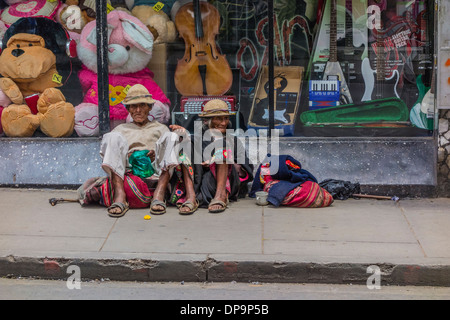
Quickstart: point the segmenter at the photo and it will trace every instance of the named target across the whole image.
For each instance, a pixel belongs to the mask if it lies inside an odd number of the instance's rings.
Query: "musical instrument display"
[[[340,95],[340,81],[336,80],[311,80],[309,83],[309,110],[315,110],[323,108],[334,107],[339,105]]]
[[[217,9],[211,4],[204,1],[195,0],[186,4],[180,8],[175,17],[175,25],[185,43],[185,53],[183,58],[178,61],[177,67],[175,73],[175,86],[182,96],[223,95],[231,88],[233,80],[232,72],[228,62],[224,55],[220,54],[215,40],[216,36],[219,32],[221,18]]]

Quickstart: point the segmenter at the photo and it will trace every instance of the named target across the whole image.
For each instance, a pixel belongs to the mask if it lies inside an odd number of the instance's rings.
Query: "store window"
[[[434,1],[361,0],[273,1],[274,10],[273,49],[273,91],[269,92],[270,79],[268,1],[242,1],[218,0],[209,2],[221,13],[220,31],[216,42],[227,59],[233,76],[233,85],[224,95],[230,94],[237,99],[241,118],[239,124],[244,129],[264,130],[270,126],[269,97],[273,95],[274,113],[274,127],[280,129],[283,136],[381,136],[432,136],[435,125],[435,110],[431,87],[433,87]],[[176,82],[172,89],[174,103],[179,106],[181,100],[181,110],[175,110],[173,121],[188,123],[184,100],[196,100],[185,96],[205,95],[201,91],[181,94]],[[169,78],[177,78],[177,66],[182,54],[175,54],[168,64]],[[225,83],[219,78],[218,83]]]
[[[130,120],[122,101],[128,89],[136,83],[144,84],[159,102],[150,116],[166,124],[177,123],[191,130],[204,102],[219,97],[225,100],[235,115],[232,119],[233,127],[258,133],[272,126],[280,130],[282,136],[316,137],[364,136],[430,136],[436,125],[434,100],[429,98],[433,92],[434,0],[272,0],[178,0],[154,1],[150,0],[52,1],[3,1],[0,28],[2,37],[0,110],[3,136],[64,137],[80,137],[99,136],[119,124]],[[6,54],[25,51],[24,44],[30,44],[30,39],[9,40],[17,33],[28,33],[41,37],[56,59],[46,72],[48,83],[35,74],[30,75],[40,88],[30,89],[29,81],[21,81],[19,76],[11,71],[15,67]],[[31,5],[35,5],[34,15],[48,15],[46,22],[29,21],[20,26],[7,19],[28,12]],[[59,89],[64,99],[52,90],[45,104],[41,98],[47,87]],[[11,122],[12,106],[23,105],[18,110],[21,121]],[[37,54],[29,61],[46,63],[52,59]],[[98,24],[99,7],[109,22]],[[61,32],[47,20],[64,26],[66,32]],[[13,96],[19,90],[25,101]],[[38,116],[40,107],[46,116]],[[109,59],[98,58],[99,52]],[[17,47],[8,49],[8,42]]]

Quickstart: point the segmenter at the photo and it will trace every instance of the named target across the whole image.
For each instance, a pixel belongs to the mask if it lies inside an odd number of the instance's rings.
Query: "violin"
[[[231,87],[233,79],[231,69],[225,55],[221,55],[218,51],[215,40],[216,37],[219,32],[220,22],[220,15],[217,9],[212,5],[204,1],[195,0],[191,3],[186,4],[180,8],[175,18],[175,25],[185,43],[185,53],[183,58],[179,60],[175,73],[175,85],[177,89],[182,95],[187,96],[224,95]]]

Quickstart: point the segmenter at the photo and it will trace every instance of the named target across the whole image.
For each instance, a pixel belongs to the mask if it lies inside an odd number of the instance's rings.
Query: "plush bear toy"
[[[70,58],[66,52],[66,48],[72,46],[66,32],[60,24],[48,18],[22,18],[12,25],[7,31],[3,40],[2,53],[0,57],[0,74],[4,77],[0,78],[0,96],[4,109],[1,115],[1,121],[3,130],[8,137],[29,137],[33,135],[38,127],[46,135],[52,137],[62,137],[69,136],[73,133],[75,109],[71,103],[66,102],[65,87],[76,90],[76,77],[71,77],[72,68]],[[78,96],[81,90],[78,82]]]
[[[131,13],[147,26],[154,36],[155,44],[160,43],[165,43],[174,41],[176,39],[177,33],[174,22],[170,18],[170,12],[176,0],[163,0],[159,1],[155,0],[126,0],[127,6]]]
[[[110,119],[125,122],[129,114],[121,102],[126,96],[128,89],[136,84],[143,84],[152,95],[156,102],[149,116],[156,119],[162,123],[168,123],[170,116],[169,108],[170,101],[153,79],[153,73],[146,67],[152,57],[153,41],[153,35],[139,19],[121,10],[115,10],[107,15],[108,31],[109,96],[110,112]],[[84,110],[83,115],[76,113],[76,124],[81,125],[87,121],[92,124],[95,113],[86,112],[89,106],[97,105],[98,101],[96,25],[94,21],[86,25],[81,34],[80,42],[77,47],[78,56],[83,64],[79,77],[85,95],[83,103],[87,108],[76,107]],[[84,130],[76,130],[79,135],[90,136],[89,129],[85,126]]]

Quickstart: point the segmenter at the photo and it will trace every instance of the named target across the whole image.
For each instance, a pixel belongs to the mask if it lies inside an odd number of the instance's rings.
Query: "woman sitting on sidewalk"
[[[234,136],[228,136],[226,131],[230,124],[230,115],[227,103],[222,100],[212,100],[205,104],[203,112],[199,116],[205,121],[202,130],[202,137],[194,137],[194,146],[197,148],[201,141],[202,163],[194,165],[194,186],[197,198],[202,207],[207,207],[210,213],[216,213],[223,212],[227,207],[229,200],[235,201],[239,198],[243,198],[248,192],[247,184],[253,180],[253,165],[250,164],[245,150],[239,140]],[[201,151],[198,149],[193,152]]]

